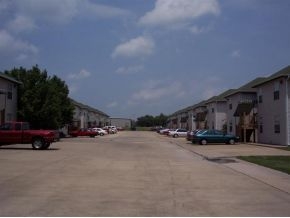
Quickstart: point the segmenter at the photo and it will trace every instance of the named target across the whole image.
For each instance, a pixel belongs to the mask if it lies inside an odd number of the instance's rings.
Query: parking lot
[[[189,143],[183,138],[177,139],[161,136],[153,132],[140,132],[121,132],[117,134],[93,138],[68,138],[53,144],[49,150],[39,151],[32,150],[30,145],[13,145],[0,148],[0,216],[290,216],[290,176],[286,174],[264,168],[235,159],[236,154],[243,155],[280,152],[290,156],[289,152],[276,149],[249,145],[218,145],[196,146]]]

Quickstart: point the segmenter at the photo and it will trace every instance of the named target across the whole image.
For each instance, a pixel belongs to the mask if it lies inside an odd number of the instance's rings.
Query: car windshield
[[[202,134],[206,132],[207,130],[202,129],[204,130],[199,130],[194,134]]]

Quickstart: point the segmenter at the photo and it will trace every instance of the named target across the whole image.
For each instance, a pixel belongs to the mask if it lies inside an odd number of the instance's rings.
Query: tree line
[[[162,113],[161,114],[157,116],[147,115],[137,118],[137,120],[136,125],[142,127],[148,127],[161,126],[165,126],[168,118],[168,116],[167,116]]]

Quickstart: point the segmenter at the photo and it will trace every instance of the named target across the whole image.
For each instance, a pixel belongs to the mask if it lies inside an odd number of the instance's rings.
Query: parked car
[[[93,131],[90,129],[85,129],[83,128],[78,130],[72,131],[71,130],[69,134],[73,137],[84,136],[94,137],[98,135],[98,132]]]
[[[107,130],[106,131],[110,134],[114,134],[118,132],[117,128],[115,127],[117,126],[106,126],[101,129]]]
[[[91,129],[99,134],[97,135],[103,136],[109,133],[105,130],[101,128],[93,128]]]
[[[174,138],[179,137],[186,137],[187,135],[187,130],[185,129],[178,129],[170,131],[169,131],[168,135],[174,137]]]
[[[170,130],[171,131],[173,130],[171,129],[162,129],[162,131],[161,129],[159,133],[163,135],[168,135]]]
[[[227,134],[222,131],[211,129],[212,130],[207,130],[201,131],[192,136],[194,137],[193,138],[192,143],[200,143],[201,145],[205,145],[208,143],[220,143],[235,144],[239,139],[240,138],[234,135],[228,134]]]
[[[199,132],[203,130],[199,129],[195,129],[197,130],[189,131],[187,133],[187,137],[185,138],[189,141],[192,141],[193,139],[193,135],[194,135]]]

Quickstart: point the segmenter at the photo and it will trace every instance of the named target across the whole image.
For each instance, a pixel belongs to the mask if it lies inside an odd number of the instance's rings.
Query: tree
[[[161,113],[159,116],[156,116],[154,117],[150,115],[147,115],[137,118],[137,126],[145,127],[160,126],[165,126],[168,118],[169,117]]]
[[[48,76],[46,70],[41,71],[37,65],[28,70],[21,68],[15,68],[10,71],[5,71],[4,73],[22,82],[24,84],[18,88],[18,109],[17,111],[18,119],[30,122],[31,126],[35,128],[52,129],[57,129],[72,121],[74,107],[68,97],[69,91],[67,85],[61,79],[54,75],[53,77]]]

